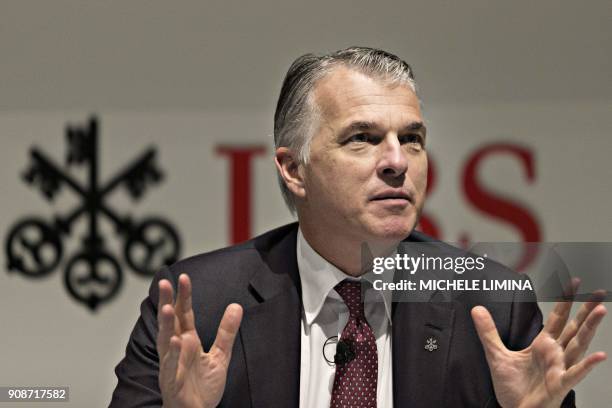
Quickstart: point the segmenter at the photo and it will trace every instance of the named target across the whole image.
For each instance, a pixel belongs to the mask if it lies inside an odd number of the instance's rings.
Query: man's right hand
[[[240,305],[232,304],[227,307],[220,324],[215,341],[208,353],[204,352],[195,327],[191,296],[192,289],[190,279],[186,274],[180,274],[178,281],[178,293],[176,302],[173,306],[173,289],[170,281],[163,279],[159,281],[158,327],[157,348],[160,363],[159,380],[164,406],[168,408],[216,407],[220,401],[224,391],[233,345],[242,319],[243,311]]]

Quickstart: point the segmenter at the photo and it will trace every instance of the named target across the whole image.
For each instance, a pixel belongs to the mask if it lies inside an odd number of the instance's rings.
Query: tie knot
[[[344,280],[338,284],[334,288],[343,300],[349,310],[350,317],[363,317],[363,304],[361,301],[361,282]]]

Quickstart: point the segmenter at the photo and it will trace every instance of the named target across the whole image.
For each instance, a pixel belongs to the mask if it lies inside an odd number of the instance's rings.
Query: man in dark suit
[[[455,250],[414,231],[424,202],[427,176],[426,131],[410,66],[396,56],[380,50],[356,47],[323,56],[305,55],[294,62],[285,78],[275,116],[276,162],[284,198],[300,222],[276,229],[241,245],[189,258],[161,271],[154,280],[126,350],[126,356],[115,369],[119,381],[110,406],[157,406],[176,407],[386,407],[495,406],[548,407],[573,406],[573,388],[594,366],[606,358],[605,353],[584,354],[606,310],[599,302],[587,302],[570,322],[571,302],[558,303],[543,329],[541,314],[535,302],[496,302],[488,292],[466,292],[448,301],[397,302],[378,292],[376,301],[369,301],[361,248],[365,243],[375,254],[391,254],[400,242],[429,242],[446,253]],[[485,271],[487,277],[515,279],[513,273],[493,265]],[[334,334],[339,338],[335,358],[326,356],[325,344]]]

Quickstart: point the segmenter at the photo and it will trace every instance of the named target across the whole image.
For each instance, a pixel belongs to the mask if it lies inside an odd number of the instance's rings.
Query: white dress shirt
[[[301,330],[300,408],[316,408],[329,407],[334,382],[335,370],[333,359],[335,352],[335,340],[325,348],[325,357],[323,349],[327,339],[334,336],[340,337],[349,317],[348,309],[334,288],[337,284],[346,279],[358,281],[362,279],[347,275],[320,256],[306,241],[300,229],[298,233],[297,246],[297,260],[301,284],[303,307]],[[364,308],[365,316],[375,335],[378,359],[377,408],[392,408],[393,404],[391,344],[391,298],[389,290],[382,293],[369,288],[365,295]],[[391,274],[384,273],[381,277],[393,279]]]

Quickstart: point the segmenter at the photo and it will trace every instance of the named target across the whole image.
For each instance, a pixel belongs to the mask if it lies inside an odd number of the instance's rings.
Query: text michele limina
[[[386,291],[388,290],[395,291],[517,291],[533,290],[530,279],[521,280],[505,279],[499,280],[491,279],[471,280],[461,279],[451,280],[437,279],[418,280],[418,282],[401,279],[399,282],[384,282],[381,280],[375,280],[372,287],[376,290]]]

